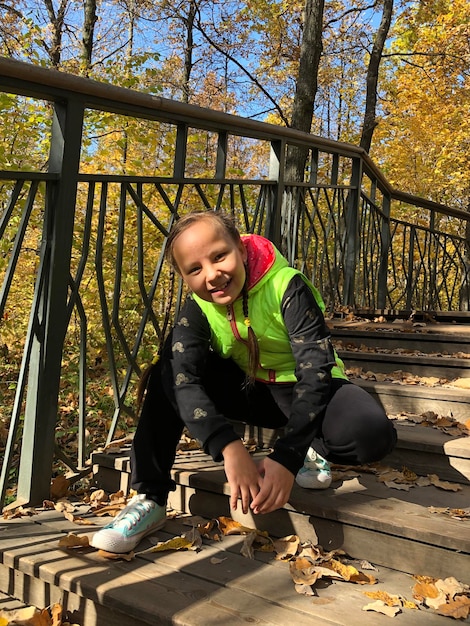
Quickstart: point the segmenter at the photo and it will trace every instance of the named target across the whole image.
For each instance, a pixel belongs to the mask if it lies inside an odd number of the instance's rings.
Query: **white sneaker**
[[[121,554],[133,550],[142,539],[153,531],[160,529],[166,523],[166,506],[161,506],[152,500],[146,498],[146,494],[138,494],[131,499],[126,507],[108,524],[93,535],[89,545],[101,550]]]
[[[331,470],[328,461],[325,459],[312,448],[310,447],[307,452],[306,456],[304,460],[304,464],[297,474],[296,481],[299,486],[309,489],[325,489],[329,487],[332,481]]]

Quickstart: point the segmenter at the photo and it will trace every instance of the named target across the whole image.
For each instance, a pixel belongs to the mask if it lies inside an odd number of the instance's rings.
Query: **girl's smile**
[[[188,227],[175,239],[173,247],[173,255],[181,276],[190,289],[198,296],[206,301],[224,305],[232,304],[241,294],[246,278],[245,264],[247,253],[242,241],[235,242],[229,234],[225,232],[210,220],[203,219]]]

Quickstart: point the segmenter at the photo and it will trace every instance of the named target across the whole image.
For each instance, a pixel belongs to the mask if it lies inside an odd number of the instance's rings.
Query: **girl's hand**
[[[255,514],[262,513],[268,513],[280,508],[286,504],[290,496],[294,480],[294,475],[282,465],[267,457],[259,463],[258,468],[260,475],[264,477],[262,482],[260,491],[253,500],[251,504],[251,509]]]
[[[222,451],[224,459],[224,468],[230,488],[230,505],[233,510],[237,510],[238,499],[241,499],[243,513],[247,513],[249,509],[250,503],[257,495],[263,482],[262,478],[255,463],[241,441],[242,440],[236,440],[227,445]]]

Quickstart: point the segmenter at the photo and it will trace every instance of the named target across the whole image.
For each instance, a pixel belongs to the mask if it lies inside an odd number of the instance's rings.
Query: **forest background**
[[[470,9],[469,0],[222,0],[81,0],[0,0],[0,55],[212,109],[295,128],[366,148],[394,188],[468,211],[470,194]],[[87,446],[90,451],[106,437],[112,413],[123,409],[115,436],[124,435],[136,425],[132,394],[124,401],[118,388],[129,367],[119,341],[114,339],[114,379],[109,378],[110,349],[103,335],[103,321],[94,266],[85,271],[79,291],[87,313],[87,383],[82,401],[78,396],[80,321],[73,314],[64,345],[56,439],[62,450],[74,455],[80,402],[86,403]],[[172,148],[161,128],[133,118],[90,111],[86,114],[81,169],[86,172],[150,175],[172,175]],[[29,314],[27,302],[33,292],[42,232],[42,213],[33,211],[0,328],[0,452],[6,441]],[[0,170],[47,170],[51,108],[46,102],[0,93]],[[119,321],[125,337],[134,338],[142,316],[133,228],[126,225]],[[111,310],[116,280],[116,237],[118,213],[110,211],[102,270],[103,292]],[[255,178],[266,165],[266,155],[241,142],[229,175]],[[203,176],[208,172],[203,143],[194,135],[188,154],[188,173]],[[21,216],[14,214],[0,244],[0,279],[7,270],[11,249]],[[150,284],[162,242],[161,238],[146,243],[146,281]],[[158,338],[151,330],[145,336],[136,362],[146,364],[158,348]],[[78,236],[71,261],[76,264],[81,252],[81,240]],[[11,485],[16,482],[17,458],[10,471]],[[303,167],[292,158],[296,177]],[[421,216],[408,213],[402,217],[418,221]],[[140,368],[134,367],[132,385],[136,382]]]
[[[468,0],[290,0],[180,0],[172,3],[165,0],[7,0],[0,3],[0,54],[10,57],[206,107],[305,130],[332,139],[365,146],[391,183],[401,190],[462,209],[468,209],[470,185],[470,82],[470,6]],[[15,113],[15,126],[5,114],[0,121],[0,167],[32,168],[23,161],[25,153],[41,162],[41,141],[25,150],[17,135],[41,113],[18,106],[18,101],[3,96],[2,111]],[[94,158],[101,150],[102,156],[126,174],[133,166],[113,133],[101,127],[94,135]],[[145,157],[133,167],[143,167]]]

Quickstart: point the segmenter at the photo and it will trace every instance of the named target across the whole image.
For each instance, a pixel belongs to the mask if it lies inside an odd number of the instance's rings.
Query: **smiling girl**
[[[223,462],[230,489],[230,505],[235,510],[240,501],[243,512],[268,513],[286,505],[295,480],[302,488],[327,489],[331,482],[330,463],[360,464],[381,460],[396,444],[396,431],[381,408],[369,394],[347,380],[342,363],[333,348],[323,314],[324,305],[320,294],[302,273],[291,267],[269,240],[257,235],[241,236],[230,217],[219,212],[193,212],[177,221],[167,240],[167,258],[192,292],[181,310],[158,363],[154,366],[146,383],[146,394],[132,449],[132,486],[138,493],[118,517],[92,537],[92,546],[112,552],[126,552],[133,549],[143,537],[165,524],[167,494],[176,487],[170,475],[178,443],[185,425],[213,460]],[[283,430],[269,455],[256,464],[237,435],[230,420]]]

